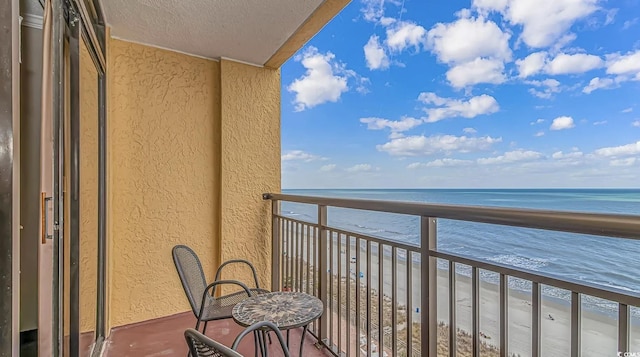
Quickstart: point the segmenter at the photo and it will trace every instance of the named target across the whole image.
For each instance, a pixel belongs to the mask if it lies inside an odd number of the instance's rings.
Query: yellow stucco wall
[[[187,244],[200,255],[208,280],[212,280],[218,262],[234,258],[247,258],[257,266],[262,287],[269,287],[271,247],[270,203],[261,199],[261,193],[280,191],[280,71],[256,67],[225,60],[218,62],[113,39],[108,44],[108,233],[108,329],[190,310],[171,258],[171,248],[177,244]],[[249,281],[248,271],[232,267],[223,277]]]
[[[80,259],[79,275],[80,283],[79,291],[80,295],[79,300],[80,330],[81,333],[95,330],[96,311],[97,271],[98,212],[98,77],[95,66],[83,41],[80,41],[80,162],[80,229],[80,245],[79,249]]]
[[[261,194],[267,192],[279,192],[281,183],[280,136],[280,70],[260,68],[225,60],[220,62],[221,74],[221,146],[222,150],[221,167],[221,261],[237,258],[243,258],[252,261],[258,268],[259,278],[263,287],[270,288],[271,235],[270,202],[261,200]],[[234,267],[223,277],[249,281],[248,271]]]
[[[199,254],[206,273],[210,276],[217,265],[216,242],[219,225],[219,206],[216,202],[219,172],[216,161],[219,156],[219,138],[214,129],[220,120],[219,63],[172,52],[117,40],[110,40],[108,56],[108,109],[109,196],[108,220],[109,314],[109,328],[182,312],[189,308],[171,258],[171,248],[177,244],[188,244]]]

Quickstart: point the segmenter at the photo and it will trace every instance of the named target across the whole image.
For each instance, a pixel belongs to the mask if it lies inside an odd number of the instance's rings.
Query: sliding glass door
[[[51,29],[52,117],[51,163],[52,213],[52,239],[53,243],[52,270],[53,295],[52,302],[53,337],[52,356],[90,356],[101,348],[101,344],[104,339],[104,300],[106,203],[105,100],[105,69],[102,48],[95,39],[94,25],[85,23],[91,21],[82,2],[75,1],[52,0],[45,5],[52,5]]]

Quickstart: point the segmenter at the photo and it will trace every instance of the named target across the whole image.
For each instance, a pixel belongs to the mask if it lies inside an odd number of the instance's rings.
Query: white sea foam
[[[487,260],[498,263],[511,266],[537,271],[549,264],[549,260],[545,259],[533,258],[517,255],[509,254],[500,255],[493,257],[488,258]]]

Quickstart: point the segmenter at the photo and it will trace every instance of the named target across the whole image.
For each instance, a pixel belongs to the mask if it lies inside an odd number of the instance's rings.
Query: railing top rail
[[[382,200],[356,199],[294,195],[275,193],[265,193],[262,197],[266,200],[276,200],[336,207],[394,213],[484,223],[569,232],[640,240],[640,216],[615,214],[590,213],[512,208],[439,204]]]

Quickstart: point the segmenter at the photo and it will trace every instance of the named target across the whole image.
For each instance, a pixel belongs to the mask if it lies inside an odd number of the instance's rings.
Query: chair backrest
[[[176,245],[172,250],[173,260],[182,284],[184,290],[193,311],[194,315],[198,315],[204,292],[207,286],[205,276],[199,259],[196,253],[190,248],[184,245]]]
[[[187,329],[184,334],[186,340],[192,357],[242,357],[242,355],[230,348],[207,337],[194,329]]]

